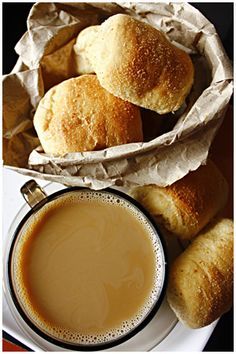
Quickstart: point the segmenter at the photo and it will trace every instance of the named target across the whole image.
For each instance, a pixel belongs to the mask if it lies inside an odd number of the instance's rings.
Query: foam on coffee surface
[[[26,314],[37,327],[47,334],[59,340],[76,344],[97,344],[111,341],[128,333],[140,324],[145,316],[149,313],[160,294],[163,285],[164,277],[164,261],[162,247],[157,237],[155,231],[148,221],[144,214],[141,213],[133,206],[124,199],[104,192],[91,192],[85,190],[78,192],[71,192],[47,204],[35,214],[31,218],[24,227],[21,232],[20,238],[15,247],[13,265],[12,269],[15,289],[19,301]],[[108,222],[117,212],[118,208],[123,210],[127,215],[132,215],[141,227],[143,227],[147,236],[151,242],[154,258],[154,264],[152,285],[142,303],[132,316],[125,318],[115,325],[104,329],[103,324],[99,325],[97,329],[89,330],[82,325],[78,318],[78,330],[73,326],[62,326],[57,324],[57,321],[47,316],[34,299],[34,296],[31,292],[26,274],[26,265],[24,260],[27,249],[31,243],[30,239],[35,230],[40,233],[40,227],[43,228],[39,221],[44,219],[44,218],[60,208],[72,205],[82,206],[83,204],[90,205],[91,211],[96,203],[101,206],[108,206],[111,213],[104,222],[104,229]],[[102,288],[94,286],[94,294],[87,294],[92,297],[93,302],[96,302],[96,297],[103,302],[103,313],[107,308],[105,299],[108,296],[103,294]],[[111,293],[116,292],[115,287],[120,285],[118,281],[113,290],[112,283],[108,278],[107,283],[112,284],[107,287],[112,288]],[[137,271],[136,278],[142,280],[142,274]],[[122,258],[119,265],[122,269]],[[139,281],[134,285],[138,287]],[[99,309],[99,304],[94,310]],[[72,317],[76,314],[73,310]],[[124,275],[122,279],[129,276]],[[103,317],[101,313],[98,318]],[[45,265],[48,259],[45,258]],[[121,247],[118,243],[117,248]],[[99,231],[96,236],[99,237]],[[81,279],[84,278],[82,273]]]

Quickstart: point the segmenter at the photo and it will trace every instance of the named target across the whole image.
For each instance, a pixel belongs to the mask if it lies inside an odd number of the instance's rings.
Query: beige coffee
[[[15,247],[12,269],[16,292],[21,305],[29,317],[42,331],[56,338],[75,343],[97,343],[109,341],[125,334],[138,325],[149,311],[162,288],[164,273],[164,263],[161,246],[156,240],[155,232],[144,215],[140,213],[124,199],[110,194],[83,190],[78,192],[71,192],[45,205],[42,209],[32,216],[21,232],[19,239]]]

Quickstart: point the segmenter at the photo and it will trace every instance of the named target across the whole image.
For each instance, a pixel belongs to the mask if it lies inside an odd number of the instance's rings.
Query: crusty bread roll
[[[167,299],[169,304],[181,322],[192,328],[198,328],[208,325],[230,309],[232,305],[233,279],[233,222],[228,219],[220,219],[207,227],[177,259],[175,260],[170,269],[169,280],[167,291]]]
[[[90,58],[92,54],[90,51],[92,50],[93,44],[96,39],[96,36],[98,32],[100,26],[96,25],[97,26],[92,26],[88,27],[81,31],[77,37],[76,42],[74,46],[75,60],[76,72],[79,74],[87,74],[94,73],[94,68],[93,70],[92,64],[89,58]]]
[[[209,160],[207,164],[200,167],[195,171],[191,172],[182,179],[167,187],[159,187],[155,185],[149,185],[141,187],[136,187],[131,190],[131,195],[137,200],[168,230],[183,240],[190,239],[194,237],[224,206],[227,200],[228,190],[227,182],[213,162]]]
[[[106,21],[101,24],[96,37],[92,44],[92,49],[89,53],[89,59],[101,85],[111,93],[116,96],[140,106],[157,112],[162,114],[178,110],[184,101],[190,90],[193,82],[194,71],[192,62],[188,54],[170,43],[162,32],[145,23],[123,14],[118,14],[108,18]]]
[[[98,150],[108,147],[133,142],[142,141],[143,137],[142,132],[142,126],[139,108],[112,95],[101,87],[97,79],[96,75],[82,75],[80,77],[69,79],[50,89],[40,102],[34,117],[34,125],[44,151],[49,154],[61,155],[72,152]]]

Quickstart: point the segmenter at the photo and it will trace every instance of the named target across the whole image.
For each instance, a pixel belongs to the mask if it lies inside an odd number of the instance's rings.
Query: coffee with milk
[[[14,248],[12,266],[12,275],[15,291],[22,308],[31,321],[43,332],[54,338],[76,344],[97,344],[111,341],[128,333],[136,327],[150,311],[163,285],[163,255],[159,244],[156,240],[156,232],[147,219],[136,207],[121,197],[108,193],[92,192],[86,189],[67,193],[47,203],[38,211],[31,216],[21,230]]]

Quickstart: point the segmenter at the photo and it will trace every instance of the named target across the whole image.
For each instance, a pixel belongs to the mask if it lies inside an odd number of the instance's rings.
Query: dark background
[[[17,56],[14,50],[15,45],[26,30],[26,20],[33,3],[3,3],[2,7],[3,29],[3,48],[2,52],[3,70],[3,74],[9,73],[13,68],[17,60]],[[222,3],[190,3],[202,12],[215,26],[217,31],[220,36],[226,51],[230,59],[233,61],[233,2]],[[221,317],[210,339],[205,347],[204,351],[233,351],[233,309],[231,311]],[[7,337],[6,332],[2,336]]]

